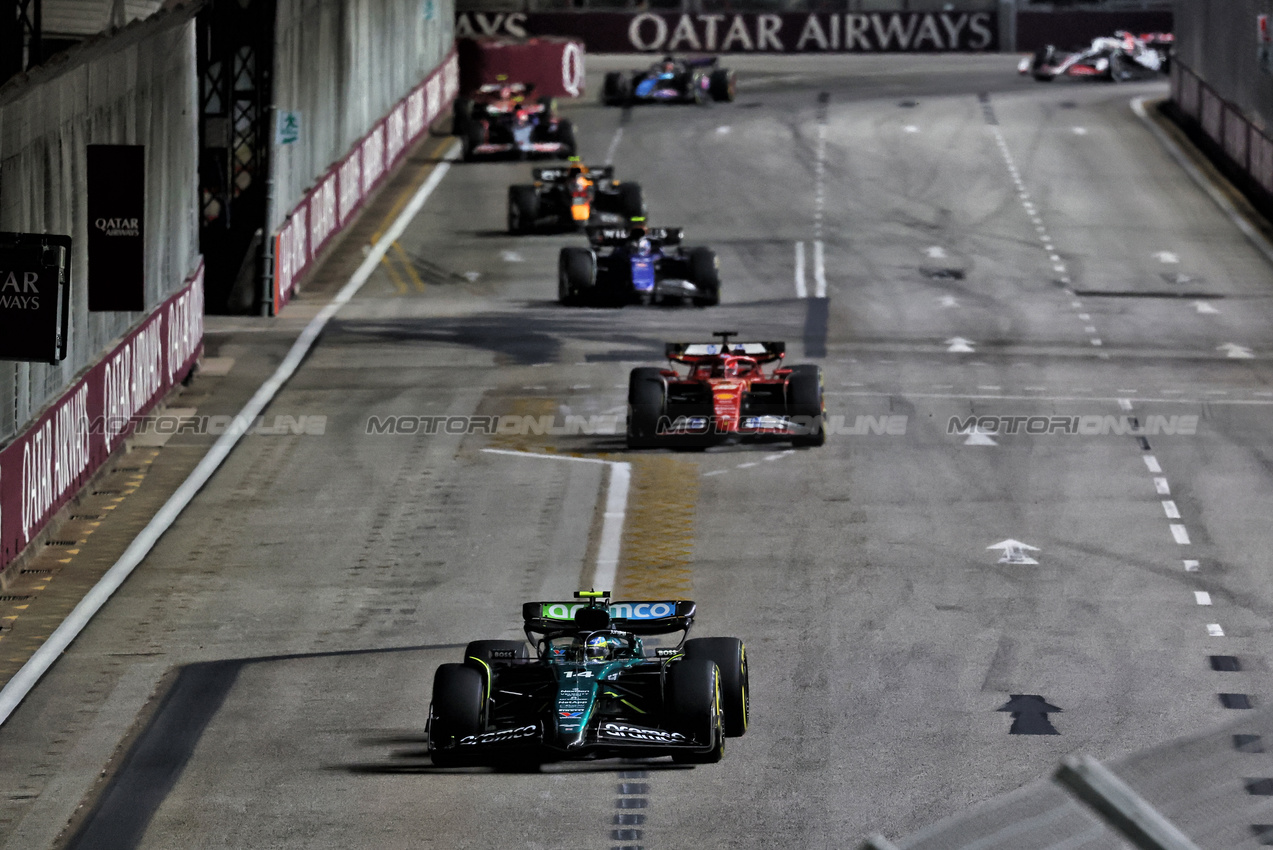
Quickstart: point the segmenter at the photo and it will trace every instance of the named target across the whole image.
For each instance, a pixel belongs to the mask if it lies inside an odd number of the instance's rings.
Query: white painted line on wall
[[[39,680],[135,569],[218,469],[254,420],[274,398],[298,368],[332,317],[353,298],[370,277],[391,245],[399,238],[447,173],[460,146],[457,142],[450,146],[425,182],[367,255],[344,286],[308,323],[274,373],[259,388],[191,473],[132,542],[121,556],[0,692],[0,726],[4,723]]]

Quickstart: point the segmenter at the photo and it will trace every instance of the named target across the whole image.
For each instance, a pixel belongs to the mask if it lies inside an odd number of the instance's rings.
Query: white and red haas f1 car
[[[821,367],[810,364],[777,367],[766,373],[763,365],[781,362],[785,354],[784,342],[729,342],[735,332],[718,332],[719,343],[667,343],[666,355],[671,362],[689,367],[688,375],[673,369],[646,367],[632,369],[629,382],[627,440],[629,448],[675,447],[697,448],[743,441],[788,441],[797,446],[821,446],[826,440],[826,414]]]
[[[1076,79],[1092,79],[1116,82],[1150,77],[1169,72],[1173,35],[1169,33],[1154,33],[1138,35],[1119,30],[1114,37],[1098,37],[1084,50],[1072,52],[1060,51],[1055,46],[1049,45],[1022,59],[1018,66],[1019,74],[1032,76],[1035,80],[1049,82],[1061,77]]]

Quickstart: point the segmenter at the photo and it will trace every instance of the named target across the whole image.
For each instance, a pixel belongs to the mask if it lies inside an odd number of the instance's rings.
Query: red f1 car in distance
[[[503,82],[483,85],[471,98],[458,98],[454,103],[453,134],[460,138],[465,162],[484,156],[510,156],[522,159],[538,156],[547,156],[565,159],[575,155],[577,146],[572,121],[558,116],[554,97],[542,97],[533,101],[529,100],[533,87],[525,84]]]
[[[1072,52],[1060,51],[1050,44],[1020,61],[1017,69],[1022,75],[1029,74],[1037,81],[1048,82],[1060,77],[1095,79],[1117,82],[1153,76],[1169,72],[1171,51],[1175,39],[1171,33],[1150,33],[1137,36],[1125,31],[1119,31],[1112,37],[1095,38],[1087,48]]]
[[[640,366],[629,374],[627,441],[628,448],[673,447],[704,448],[711,445],[744,441],[788,441],[797,446],[817,446],[825,443],[825,405],[821,367],[810,364],[777,367],[766,374],[764,365],[781,362],[785,355],[785,342],[730,342],[737,332],[716,332],[719,343],[668,343],[664,349],[670,362],[690,367],[687,375],[674,370]]]

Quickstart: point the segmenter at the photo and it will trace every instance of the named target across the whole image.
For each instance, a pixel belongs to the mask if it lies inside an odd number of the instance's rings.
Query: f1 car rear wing
[[[532,169],[532,179],[537,182],[554,183],[569,177],[572,170],[579,166],[560,166],[558,167],[538,168]],[[612,180],[614,173],[614,165],[609,165],[595,168],[586,167],[586,173],[589,178],[597,181]]]
[[[713,359],[723,354],[732,355],[744,355],[754,358],[759,364],[781,360],[785,355],[785,342],[779,341],[756,342],[666,343],[665,354],[671,361],[692,365],[700,361]]]
[[[611,247],[623,244],[634,238],[633,228],[612,228],[592,226],[585,229],[588,240],[595,247]],[[651,240],[666,245],[675,245],[680,243],[683,237],[683,228],[666,228],[642,226],[636,230],[644,231],[644,235]]]
[[[613,602],[607,605],[611,628],[639,635],[659,635],[688,630],[692,624],[696,613],[696,603],[684,600]],[[524,630],[542,634],[553,632],[571,631],[575,626],[575,616],[580,610],[595,606],[577,600],[569,602],[528,602],[523,605]]]

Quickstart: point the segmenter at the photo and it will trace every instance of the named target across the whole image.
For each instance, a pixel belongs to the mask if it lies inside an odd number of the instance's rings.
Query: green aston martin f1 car
[[[523,605],[524,629],[533,652],[522,641],[480,640],[468,644],[463,662],[443,664],[436,671],[427,729],[430,755],[435,765],[506,764],[571,759],[670,755],[678,763],[714,763],[722,758],[726,737],[742,736],[748,726],[748,669],[743,642],[736,638],[685,639],[693,623],[697,606],[686,600],[610,603],[608,591],[579,591],[574,602],[533,602]],[[680,633],[674,645],[646,649],[641,638]]]

